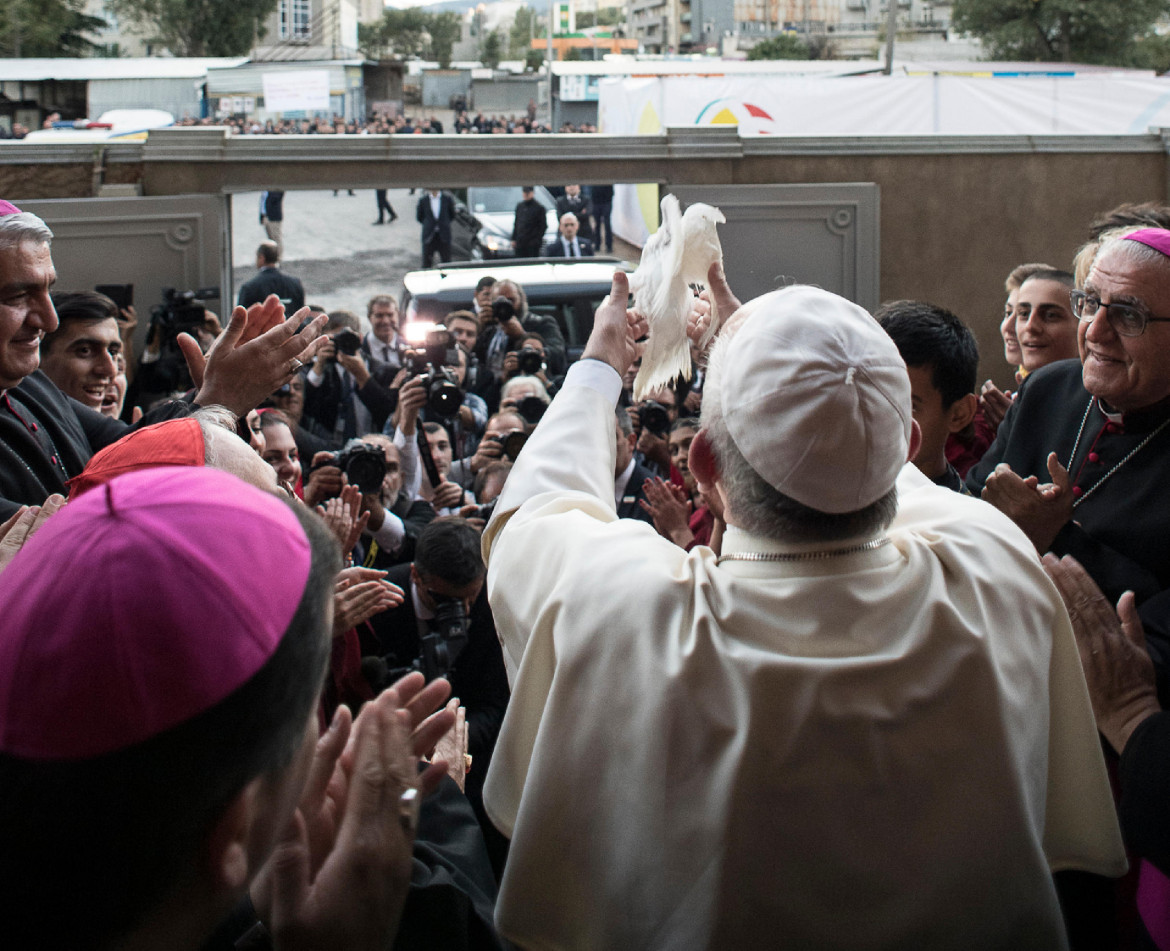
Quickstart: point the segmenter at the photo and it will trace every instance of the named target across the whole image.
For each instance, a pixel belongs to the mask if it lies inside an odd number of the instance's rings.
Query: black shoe
[[[374,225],[383,225],[384,221],[380,219],[372,223]]]
[[[390,223],[392,223],[397,220],[399,216],[396,214],[392,212],[390,218]]]

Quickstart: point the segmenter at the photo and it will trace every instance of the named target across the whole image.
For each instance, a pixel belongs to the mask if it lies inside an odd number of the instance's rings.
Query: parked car
[[[511,245],[515,208],[523,198],[520,186],[493,186],[489,187],[471,187],[466,190],[466,201],[456,192],[456,216],[452,228],[452,253],[457,260],[483,260],[514,257],[514,251]],[[550,240],[556,236],[558,229],[555,200],[545,186],[535,186],[535,198],[546,210],[547,222],[545,240]]]
[[[113,141],[144,141],[150,130],[172,126],[174,122],[174,116],[167,111],[152,109],[119,109],[105,112],[96,120],[83,119],[70,122],[57,122],[51,128],[31,131],[22,141],[29,143],[83,143]]]
[[[503,261],[496,263],[468,262],[409,272],[404,276],[400,310],[405,316],[405,322],[430,321],[439,323],[453,310],[474,309],[474,291],[483,276],[513,280],[524,289],[530,311],[554,316],[564,336],[570,361],[578,359],[593,325],[594,312],[610,290],[613,272],[620,269],[630,273],[635,265],[608,256],[573,259],[550,259],[549,263],[527,260],[514,263]]]

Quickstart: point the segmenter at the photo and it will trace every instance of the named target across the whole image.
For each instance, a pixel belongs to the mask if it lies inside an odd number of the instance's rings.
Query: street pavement
[[[283,253],[282,269],[303,281],[307,303],[318,304],[327,311],[347,309],[364,319],[367,303],[372,296],[387,293],[400,298],[403,275],[421,265],[421,235],[415,212],[421,189],[412,196],[407,189],[388,189],[388,200],[399,216],[395,222],[378,226],[374,191],[357,189],[352,197],[345,189],[338,190],[287,191],[284,198]],[[234,194],[232,208],[232,243],[233,283],[236,295],[241,284],[255,274],[255,248],[267,237],[259,221],[259,192]],[[615,255],[634,262],[640,258],[638,249],[619,240],[615,242]]]

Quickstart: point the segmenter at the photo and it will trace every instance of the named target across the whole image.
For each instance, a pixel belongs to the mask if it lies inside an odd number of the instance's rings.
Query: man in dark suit
[[[546,228],[546,212],[544,206],[535,199],[533,186],[522,186],[523,200],[515,207],[512,240],[516,258],[539,257]]]
[[[615,501],[618,517],[641,520],[653,524],[653,518],[639,503],[646,499],[644,483],[654,477],[654,472],[638,463],[634,455],[634,451],[637,440],[626,408],[618,406],[615,411],[616,437],[617,450],[615,474]]]
[[[506,845],[488,822],[482,806],[482,789],[510,695],[503,658],[484,584],[486,570],[480,554],[480,536],[466,519],[445,516],[429,523],[418,538],[413,563],[390,568],[385,580],[397,585],[407,594],[402,605],[374,616],[370,622],[376,638],[370,646],[392,670],[409,666],[422,655],[424,638],[443,642],[442,632],[450,627],[448,612],[457,605],[466,617],[466,642],[444,675],[467,712],[468,749],[474,763],[466,781],[466,792],[483,826],[493,864],[500,870]]]
[[[276,243],[271,241],[266,241],[261,243],[257,250],[256,263],[259,273],[241,286],[238,298],[238,304],[245,307],[262,302],[271,294],[275,294],[285,304],[285,312],[290,315],[304,306],[304,291],[301,282],[296,278],[281,272],[278,267],[280,252]]]
[[[453,196],[436,188],[431,188],[420,199],[417,207],[416,218],[422,226],[422,268],[430,268],[433,257],[437,252],[441,262],[445,263],[451,260],[451,223],[455,215],[455,205]]]
[[[349,312],[338,311],[331,314],[325,332],[331,339],[318,350],[311,365],[302,372],[306,383],[301,426],[339,448],[348,440],[363,432],[380,431],[397,404],[397,391],[390,389],[397,369],[377,361],[367,361],[358,345],[355,353],[348,353],[334,342],[337,336],[348,329],[350,340],[359,341],[357,318]]]
[[[567,257],[572,258],[593,256],[594,252],[592,244],[587,238],[579,237],[578,232],[578,218],[571,212],[567,212],[560,218],[559,227],[559,236],[544,246],[543,257]]]
[[[566,185],[564,195],[557,199],[556,208],[559,222],[566,213],[572,213],[576,216],[579,226],[578,233],[580,238],[593,241],[591,214],[591,204],[589,199],[582,194],[580,185]]]

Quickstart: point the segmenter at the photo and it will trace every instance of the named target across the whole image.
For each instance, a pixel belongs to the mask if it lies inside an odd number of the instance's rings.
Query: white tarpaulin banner
[[[331,105],[330,101],[329,70],[291,70],[267,72],[262,74],[263,92],[265,103],[264,108],[269,112],[318,111],[328,111]]]
[[[606,78],[600,83],[599,132],[622,134],[655,134],[670,126],[737,126],[742,135],[780,135],[784,136],[1141,134],[1153,126],[1170,126],[1170,78],[1087,75],[949,75],[834,77],[829,78],[761,76]],[[657,186],[620,186],[615,192],[613,219],[615,233],[640,246],[657,226]]]

